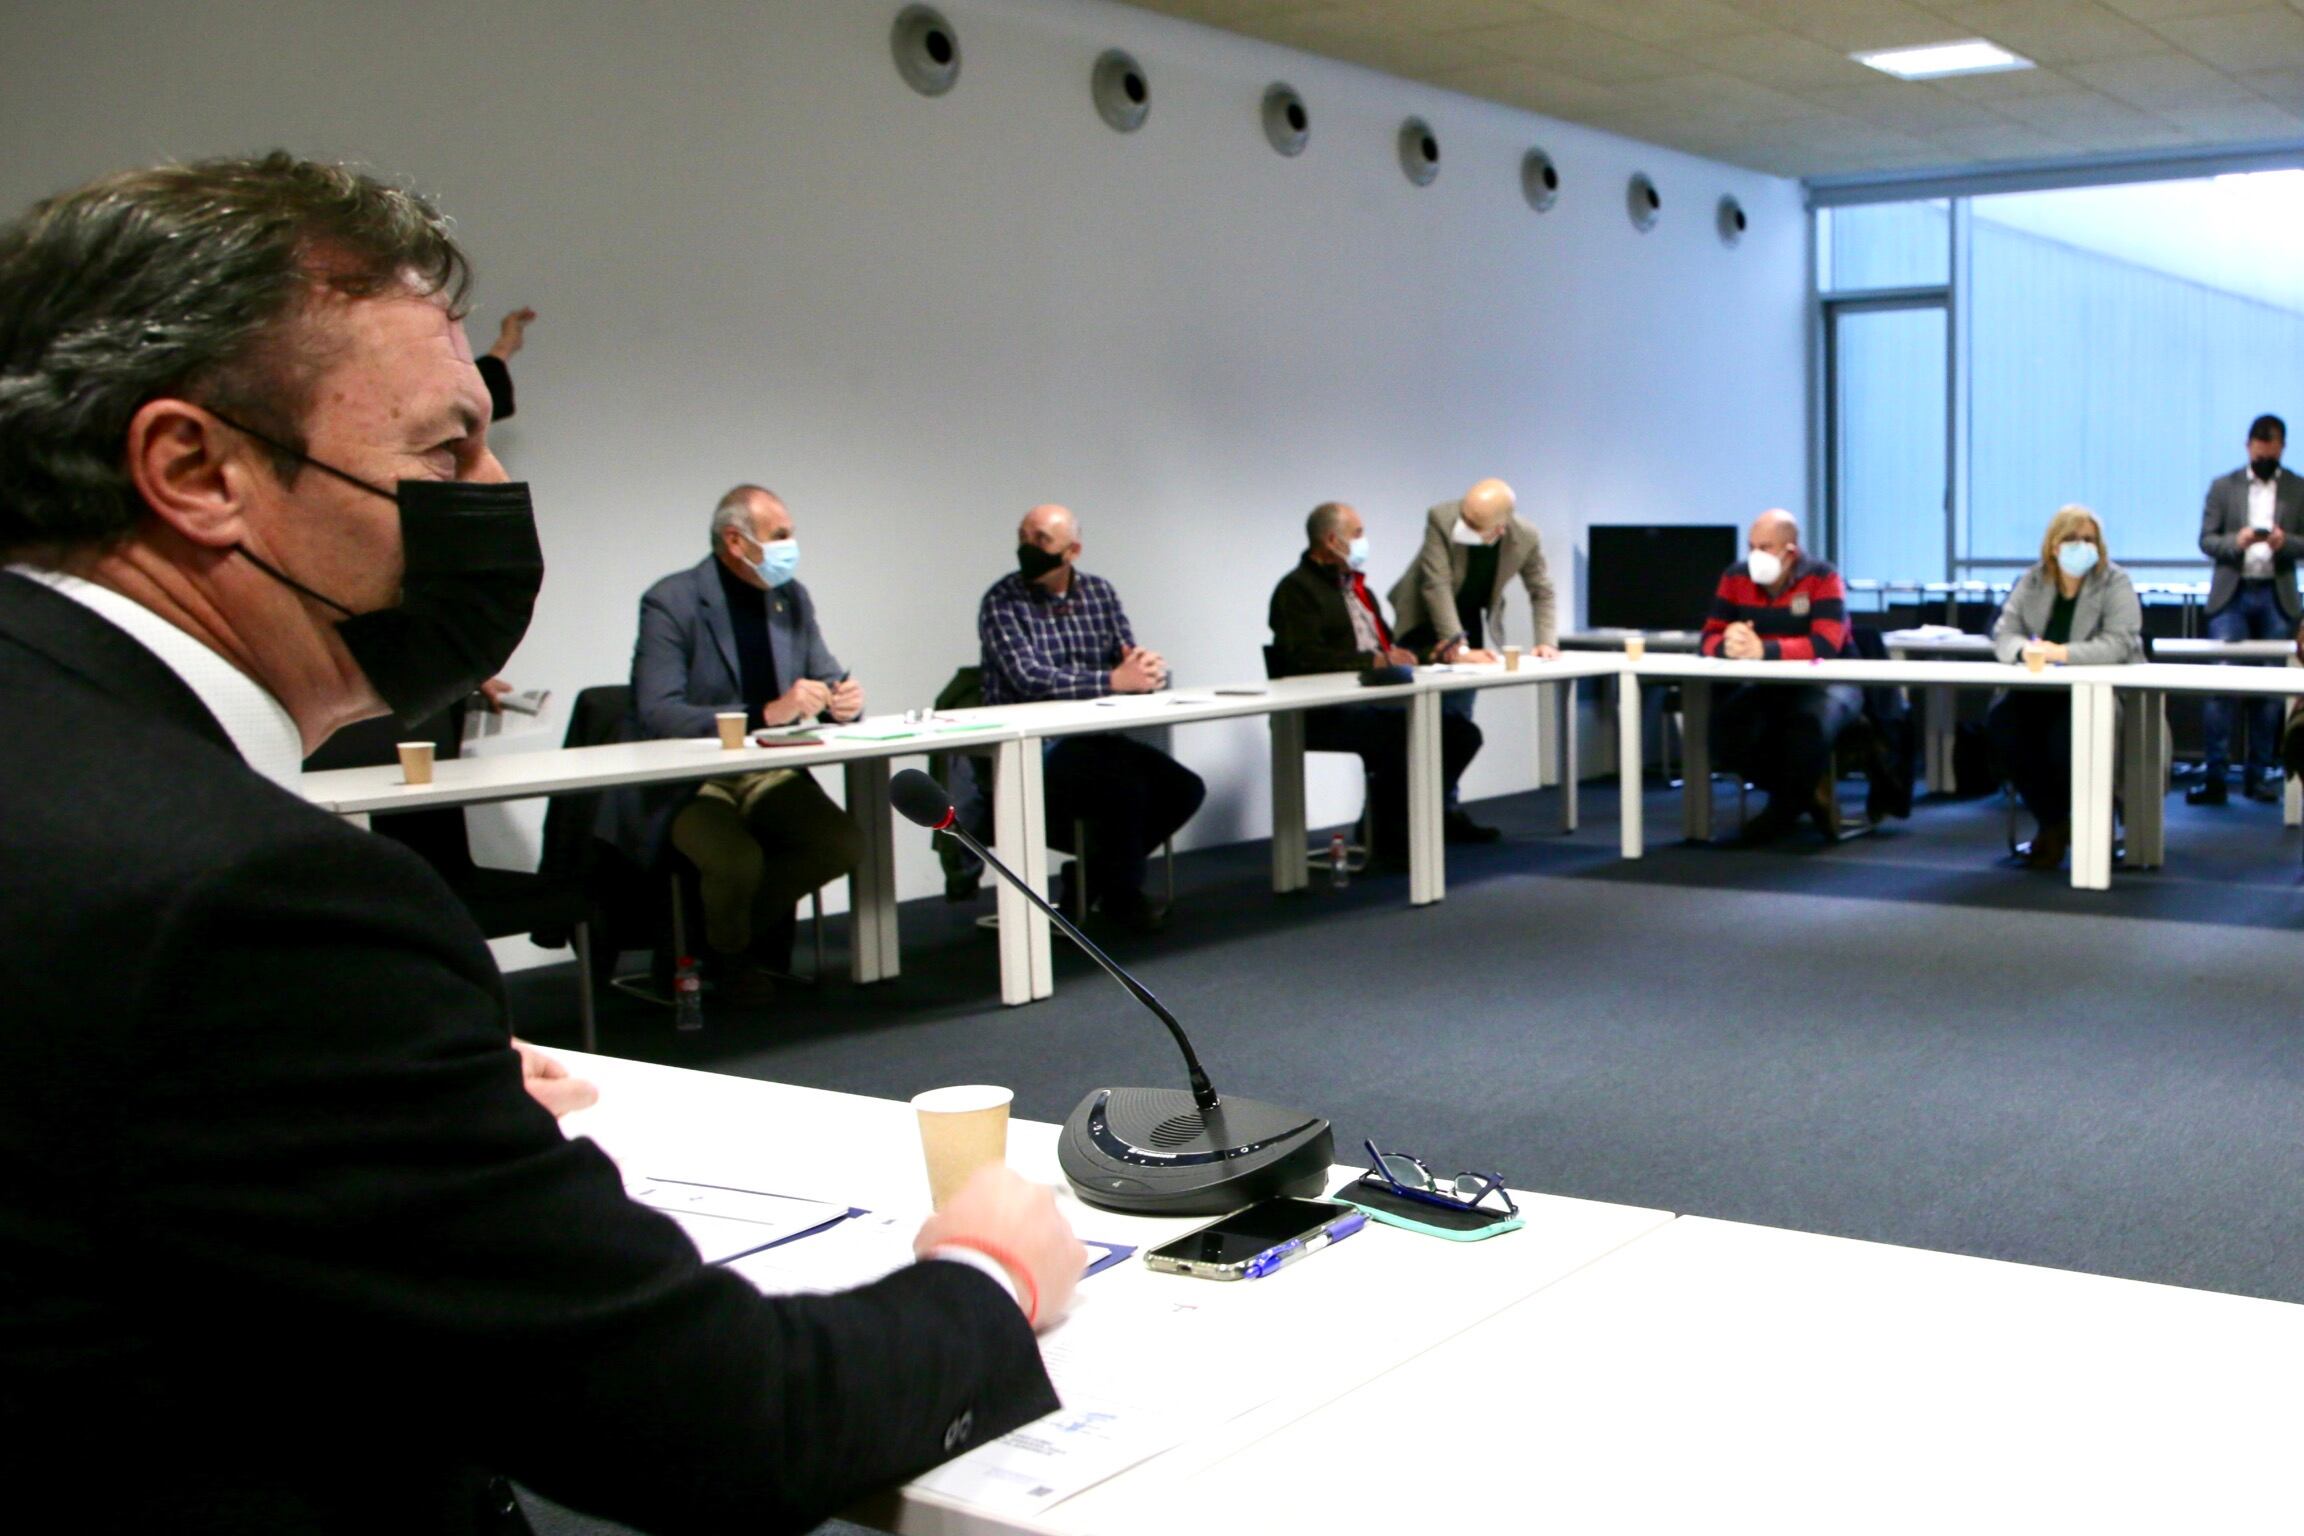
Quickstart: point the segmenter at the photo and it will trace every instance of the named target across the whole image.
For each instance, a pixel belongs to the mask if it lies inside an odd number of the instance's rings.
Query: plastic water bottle
[[[1346,838],[1343,833],[1339,832],[1332,835],[1329,847],[1329,869],[1332,889],[1342,889],[1348,887],[1350,879]]]
[[[701,1003],[702,980],[699,966],[694,957],[684,955],[677,958],[673,980],[675,1027],[681,1031],[700,1031],[703,1027],[703,1015]]]

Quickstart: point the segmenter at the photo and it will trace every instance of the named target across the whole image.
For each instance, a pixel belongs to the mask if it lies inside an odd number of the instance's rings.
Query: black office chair
[[[2022,800],[2004,766],[1994,758],[1993,768],[2004,810],[2004,840],[2010,857],[2018,859],[2028,858],[2033,845],[2032,839],[2021,837]],[[2125,864],[2124,810],[2125,794],[2116,790],[2114,801],[2115,816],[2112,861],[2116,867]],[[2150,664],[2155,658],[2154,634],[2148,628],[2140,634],[2143,661]],[[2144,787],[2141,792],[2154,793],[2154,787]],[[2165,785],[2157,787],[2157,792],[2165,794]]]
[[[590,1052],[597,1047],[592,945],[595,915],[584,883],[557,875],[546,863],[533,873],[478,866],[472,858],[463,807],[380,815],[371,822],[375,831],[408,847],[432,865],[488,939],[524,934],[543,948],[573,947],[577,962],[581,1048]],[[409,729],[390,719],[371,721],[341,731],[305,762],[308,770],[391,764],[396,761],[399,741],[430,740],[439,760],[459,757],[466,709],[461,703]]]
[[[1829,798],[1830,816],[1824,834],[1832,844],[1876,832],[1889,817],[1909,819],[1917,750],[1908,703],[1897,686],[1875,685],[1862,688],[1862,708],[1834,740],[1828,778],[1818,791]],[[1868,661],[1889,659],[1880,630],[1850,628],[1847,655]],[[1863,815],[1851,816],[1838,795],[1839,782],[1860,775],[1869,783]],[[1740,826],[1746,820],[1749,785],[1738,765],[1727,765],[1736,774]]]

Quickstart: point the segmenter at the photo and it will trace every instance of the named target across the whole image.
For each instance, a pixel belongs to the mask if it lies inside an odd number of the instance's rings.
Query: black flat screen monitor
[[[1588,528],[1586,623],[1596,629],[1695,630],[1702,626],[1722,572],[1739,557],[1741,532],[1730,525],[1599,525]]]

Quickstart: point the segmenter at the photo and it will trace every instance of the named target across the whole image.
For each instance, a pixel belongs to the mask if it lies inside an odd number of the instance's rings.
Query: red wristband
[[[973,1236],[956,1236],[938,1240],[937,1247],[964,1247],[983,1254],[1001,1265],[1023,1294],[1028,1326],[1036,1326],[1039,1302],[1038,1288],[1030,1270],[1005,1248]]]

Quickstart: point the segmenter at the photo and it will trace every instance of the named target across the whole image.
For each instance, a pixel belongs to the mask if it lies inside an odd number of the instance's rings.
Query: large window
[[[2116,558],[2145,580],[2195,582],[2206,574],[2195,543],[2206,482],[2241,463],[2247,423],[2258,413],[2304,414],[2304,262],[2292,257],[2304,235],[2304,172],[2282,172],[2191,181],[1829,210],[1820,215],[1818,268],[1825,288],[1831,545],[1849,577],[1885,581],[2007,578],[2036,557],[2041,528],[2061,504],[2083,502],[2101,514]]]

